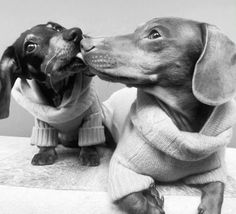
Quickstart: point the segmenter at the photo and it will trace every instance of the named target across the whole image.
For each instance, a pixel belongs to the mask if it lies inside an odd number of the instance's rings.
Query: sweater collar
[[[138,93],[137,99],[133,104],[130,111],[130,118],[133,125],[138,134],[144,141],[149,143],[157,149],[170,156],[180,160],[189,161],[189,160],[194,161],[202,159],[225,147],[230,142],[232,126],[236,123],[236,104],[234,100],[228,102],[214,108],[214,110],[202,128],[198,133],[196,132],[183,131],[179,130],[172,120],[157,104],[153,97],[145,93]]]
[[[236,122],[236,104],[235,100],[231,100],[231,101],[215,107],[210,115],[199,132],[199,133],[207,135],[218,135],[220,132],[232,127]],[[135,118],[141,120],[145,123],[145,121],[147,118],[156,117],[152,121],[157,121],[158,117],[162,118],[163,120],[163,117],[170,119],[170,118],[166,112],[160,107],[160,103],[150,95],[138,89],[137,94],[137,98],[133,107],[132,115],[136,114]],[[154,115],[153,112],[157,112]],[[161,114],[163,115],[160,117],[160,113]],[[146,122],[150,122],[150,121],[146,121]],[[151,117],[149,116],[152,115]]]
[[[19,104],[20,104],[27,110],[35,117],[39,119],[49,123],[66,122],[71,120],[77,117],[86,111],[91,105],[97,97],[95,91],[91,82],[91,77],[84,76],[84,75],[80,73],[75,76],[75,79],[72,91],[64,93],[61,104],[57,107],[52,106],[48,105],[45,96],[41,92],[37,83],[35,80],[28,80],[18,79],[13,88],[12,93],[13,96]]]

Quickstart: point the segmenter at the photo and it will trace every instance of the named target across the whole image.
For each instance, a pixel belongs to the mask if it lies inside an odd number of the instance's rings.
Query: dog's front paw
[[[164,197],[160,195],[155,184],[151,184],[153,185],[150,185],[149,189],[144,192],[144,194],[146,197],[150,208],[156,209],[159,210],[155,213],[165,214],[164,209]]]
[[[208,211],[212,209],[210,208],[211,209],[207,208],[207,206],[201,203],[198,208],[198,214],[214,214],[210,212]]]
[[[98,166],[100,163],[100,158],[98,153],[95,147],[91,146],[89,147],[81,147],[79,158],[79,163],[84,166]]]
[[[49,147],[48,148],[44,147],[45,148],[40,148],[40,149],[39,153],[35,154],[31,162],[32,165],[49,165],[53,164],[56,160],[57,159],[57,155],[56,151],[54,147],[53,148]]]
[[[222,205],[224,196],[224,184],[221,182],[213,182],[201,185],[200,184],[200,188],[202,192],[201,202],[198,208],[198,214],[221,214]]]
[[[117,201],[116,202],[120,209],[124,211],[129,214],[165,214],[164,210],[163,209],[164,202],[164,198],[160,196],[155,186],[150,186],[150,188],[146,190],[139,192],[132,193]]]
[[[200,204],[198,208],[198,214],[219,214],[221,213],[221,209],[218,207],[217,206],[215,202],[214,204],[214,200],[210,201],[207,201],[207,203],[204,203],[205,201]]]
[[[207,207],[199,206],[198,209],[198,214],[205,214],[206,208]]]

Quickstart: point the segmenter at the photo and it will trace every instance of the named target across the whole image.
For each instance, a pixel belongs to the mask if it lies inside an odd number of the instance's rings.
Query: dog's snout
[[[95,46],[92,40],[87,38],[85,38],[81,41],[80,46],[82,51],[83,49],[83,51],[88,52],[95,48]]]
[[[69,41],[71,41],[75,43],[79,43],[82,39],[82,32],[80,28],[74,28],[70,29],[64,32],[63,36],[64,40]]]

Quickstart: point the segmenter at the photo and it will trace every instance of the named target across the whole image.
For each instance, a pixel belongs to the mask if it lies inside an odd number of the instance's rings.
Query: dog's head
[[[78,28],[67,29],[56,23],[48,22],[50,23],[38,25],[22,33],[12,46],[8,47],[3,54],[0,64],[0,79],[1,83],[0,96],[1,94],[0,103],[0,115],[2,118],[8,116],[8,112],[10,100],[10,93],[12,85],[17,77],[32,79],[32,78],[42,82],[50,79],[51,82],[55,83],[74,73],[78,72],[86,68],[85,64],[83,62],[77,55],[80,51],[80,42],[82,38],[82,31]]]
[[[102,38],[86,38],[81,41],[81,51],[85,60],[91,68],[91,71],[106,80],[125,83],[125,85],[146,88],[157,87],[167,90],[171,88],[189,90],[189,93],[193,93],[198,100],[206,104],[213,105],[218,105],[228,101],[235,95],[236,87],[236,45],[214,26],[208,24],[177,18],[161,18],[159,19],[154,19],[140,26],[131,34],[121,36]]]

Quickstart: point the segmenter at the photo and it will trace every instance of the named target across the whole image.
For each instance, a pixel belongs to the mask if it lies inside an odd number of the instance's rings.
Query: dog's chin
[[[72,73],[76,73],[81,72],[86,69],[87,69],[87,67],[85,63],[84,64],[83,60],[78,57],[74,57],[67,63],[66,63],[60,67],[59,66],[58,72],[65,73],[65,72]]]
[[[107,81],[112,82],[125,84],[128,87],[135,87],[140,88],[149,86],[154,84],[155,83],[148,78],[146,77],[141,78],[136,76],[127,76],[119,74],[119,72],[117,72],[116,68],[99,69],[99,68],[90,67],[90,72],[97,76],[101,79]]]

